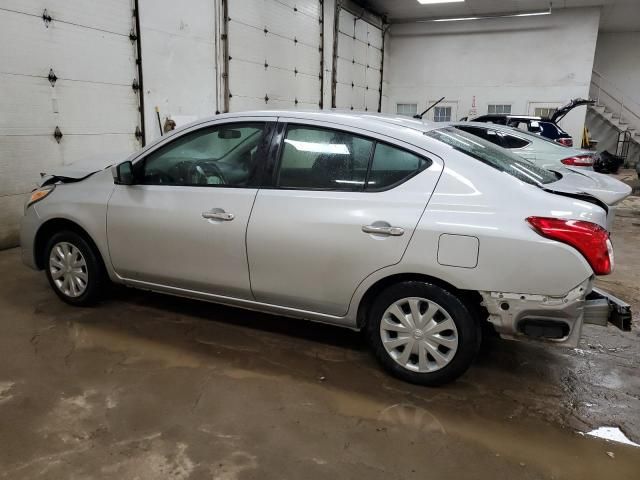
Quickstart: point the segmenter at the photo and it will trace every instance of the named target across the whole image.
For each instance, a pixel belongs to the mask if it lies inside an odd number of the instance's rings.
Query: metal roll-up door
[[[380,112],[380,101],[382,81],[383,29],[367,21],[371,15],[365,19],[341,7],[338,14],[338,18],[336,58],[334,74],[334,108],[371,111]]]
[[[294,108],[309,109],[322,108],[322,27],[323,15],[322,2],[317,0],[246,0],[229,2],[227,9],[226,37],[228,53],[227,57],[228,111],[237,111],[257,109],[289,109]]]
[[[22,210],[24,195],[32,189],[42,172],[54,167],[97,155],[106,156],[130,152],[140,147],[140,139],[136,134],[140,127],[139,99],[134,84],[138,85],[136,59],[136,39],[133,0],[111,0],[107,2],[90,2],[63,0],[4,0],[0,7],[0,27],[6,40],[0,51],[0,176],[0,246],[9,246],[17,241],[17,226]]]

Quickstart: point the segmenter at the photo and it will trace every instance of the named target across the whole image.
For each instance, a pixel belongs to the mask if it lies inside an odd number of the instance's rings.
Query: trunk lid
[[[584,105],[591,105],[595,104],[595,101],[581,98],[577,98],[572,100],[567,104],[559,108],[553,113],[549,119],[554,123],[556,123],[566,116],[571,110],[579,106]]]
[[[586,170],[568,167],[562,167],[552,169],[563,177],[556,182],[544,185],[545,189],[560,193],[568,194],[589,195],[599,200],[610,207],[618,203],[631,194],[632,190],[630,186],[618,180],[607,175]]]

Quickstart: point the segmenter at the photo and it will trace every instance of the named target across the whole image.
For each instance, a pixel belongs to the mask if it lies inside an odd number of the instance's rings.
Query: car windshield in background
[[[559,179],[558,174],[542,168],[523,158],[518,156],[479,137],[452,127],[427,132],[424,134],[451,146],[457,150],[470,156],[500,171],[505,172],[527,183],[534,185],[552,183]]]

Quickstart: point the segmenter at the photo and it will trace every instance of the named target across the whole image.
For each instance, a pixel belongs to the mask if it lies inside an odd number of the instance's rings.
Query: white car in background
[[[366,332],[375,356],[390,373],[410,382],[434,386],[455,379],[470,366],[481,341],[482,325],[488,322],[505,338],[546,340],[560,345],[577,346],[584,322],[630,329],[630,312],[620,302],[593,289],[594,277],[613,271],[613,251],[607,228],[608,207],[595,197],[577,190],[569,176],[545,170],[495,145],[456,128],[398,117],[360,113],[267,111],[225,114],[193,123],[155,141],[127,159],[113,159],[114,167],[53,171],[31,195],[25,207],[21,236],[24,263],[45,272],[53,290],[65,303],[80,306],[96,303],[107,280],[133,287],[337,325]]]
[[[607,229],[611,230],[615,216],[615,208],[618,203],[629,195],[632,190],[630,186],[608,175],[598,173],[593,171],[593,166],[597,153],[593,151],[577,149],[565,146],[535,134],[529,133],[513,127],[476,122],[451,122],[451,126],[471,134],[507,149],[521,157],[526,159],[541,167],[554,172],[563,178],[562,187],[568,193],[579,192],[601,201],[608,212],[607,221]]]
[[[543,168],[550,168],[566,166],[592,170],[597,157],[597,152],[569,147],[535,134],[527,132],[517,128],[495,124],[476,122],[454,122],[450,124],[459,129],[477,136],[509,150],[516,154],[533,162]]]

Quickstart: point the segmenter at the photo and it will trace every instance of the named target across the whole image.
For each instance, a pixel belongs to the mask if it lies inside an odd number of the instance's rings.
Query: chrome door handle
[[[371,225],[367,225],[362,227],[362,231],[365,233],[381,235],[400,236],[404,234],[404,229],[400,227],[384,226]]]
[[[223,211],[217,211],[213,210],[215,211],[202,212],[202,217],[209,220],[210,219],[217,220],[230,221],[234,219],[234,215],[232,213],[228,213]]]

